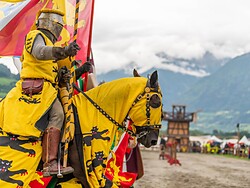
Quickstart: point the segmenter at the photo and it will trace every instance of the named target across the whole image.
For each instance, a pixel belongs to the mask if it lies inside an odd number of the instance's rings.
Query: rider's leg
[[[59,146],[61,129],[63,125],[64,118],[64,114],[62,106],[59,100],[57,98],[50,111],[49,118],[49,124],[43,135],[42,150],[43,148],[42,155],[42,159],[44,163],[43,168],[43,176],[49,176],[54,175],[58,173],[58,165],[57,161],[58,155],[58,150]],[[62,174],[68,174],[73,172],[74,171],[72,167],[62,167],[61,165],[61,170],[60,168]]]

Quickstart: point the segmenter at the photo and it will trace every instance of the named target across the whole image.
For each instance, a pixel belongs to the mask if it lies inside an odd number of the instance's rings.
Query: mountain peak
[[[194,76],[199,77],[204,77],[209,75],[217,70],[222,66],[229,60],[227,59],[217,59],[212,53],[208,52],[207,52],[200,58],[184,59],[186,58],[177,58],[169,56],[166,52],[160,52],[155,55],[162,60],[160,61],[162,61],[161,65],[158,65],[158,68],[166,69],[171,71]]]

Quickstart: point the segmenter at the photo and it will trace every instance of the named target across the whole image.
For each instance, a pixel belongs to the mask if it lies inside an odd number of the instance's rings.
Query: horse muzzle
[[[151,147],[152,146],[157,144],[159,134],[159,130],[150,130],[140,137],[137,138],[137,141],[143,145],[147,148]]]

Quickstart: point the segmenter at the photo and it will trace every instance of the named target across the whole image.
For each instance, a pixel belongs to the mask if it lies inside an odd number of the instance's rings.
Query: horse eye
[[[149,105],[153,108],[157,108],[161,106],[161,101],[160,97],[156,94],[153,94],[150,98]]]

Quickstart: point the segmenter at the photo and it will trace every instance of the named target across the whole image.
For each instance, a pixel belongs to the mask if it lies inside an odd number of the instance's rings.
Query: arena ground
[[[182,153],[177,153],[177,157],[182,165],[171,165],[165,160],[159,160],[159,151],[150,151],[142,150],[143,161],[144,165],[144,176],[134,184],[135,188],[250,188],[250,160],[246,159],[242,159],[227,157],[221,155],[213,154]]]

